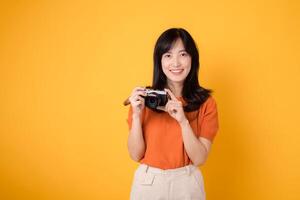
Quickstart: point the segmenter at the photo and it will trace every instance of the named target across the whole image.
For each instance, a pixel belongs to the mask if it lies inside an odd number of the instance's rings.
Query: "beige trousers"
[[[190,165],[180,168],[164,170],[157,168],[151,167],[141,163],[135,172],[130,195],[130,200],[205,200],[205,194],[203,178],[201,171],[194,165]]]

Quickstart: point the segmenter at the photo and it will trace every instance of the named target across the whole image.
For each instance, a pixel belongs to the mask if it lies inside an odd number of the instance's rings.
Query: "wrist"
[[[141,113],[132,113],[132,119],[134,120],[138,119],[139,121]]]
[[[184,120],[179,121],[179,125],[182,127],[187,126],[185,125],[189,125],[189,120],[188,122],[187,118],[182,119]]]

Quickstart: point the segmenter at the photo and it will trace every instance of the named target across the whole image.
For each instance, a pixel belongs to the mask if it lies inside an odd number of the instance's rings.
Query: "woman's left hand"
[[[170,98],[165,106],[166,107],[157,107],[157,109],[162,110],[169,113],[169,115],[179,122],[180,123],[187,119],[184,113],[182,102],[178,100],[175,96],[169,89],[165,89],[165,91],[169,94]]]

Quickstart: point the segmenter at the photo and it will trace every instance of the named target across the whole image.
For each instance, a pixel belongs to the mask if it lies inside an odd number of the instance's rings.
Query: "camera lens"
[[[150,107],[152,108],[156,108],[159,104],[160,101],[159,98],[158,98],[155,96],[149,96],[147,99],[147,100],[146,104]]]

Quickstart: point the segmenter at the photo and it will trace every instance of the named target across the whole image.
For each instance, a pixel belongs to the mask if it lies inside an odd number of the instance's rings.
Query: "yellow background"
[[[123,101],[135,86],[152,84],[152,54],[155,41],[164,30],[171,27],[182,27],[187,29],[197,42],[200,52],[200,85],[213,89],[219,112],[220,128],[207,163],[202,168],[208,200],[300,200],[300,131],[299,127],[300,45],[299,37],[300,33],[300,4],[295,0],[262,0],[184,1],[80,1],[15,1],[0,2],[0,190],[0,200],[61,200],[128,199],[133,174],[137,164],[129,158],[126,145],[128,132],[126,121],[128,107],[121,106]]]

